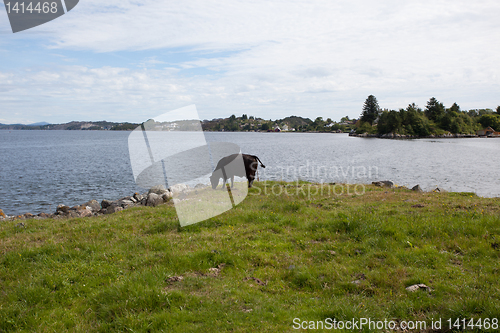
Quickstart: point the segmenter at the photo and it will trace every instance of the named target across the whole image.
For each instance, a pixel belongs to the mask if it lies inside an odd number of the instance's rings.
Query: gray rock
[[[143,198],[143,196],[141,194],[137,193],[135,193],[133,197],[134,197],[134,198],[137,202],[141,202]]]
[[[406,288],[407,291],[414,292],[418,290],[422,290],[430,292],[431,290],[432,289],[424,284],[416,284],[411,286],[410,286]]]
[[[170,192],[166,192],[168,193],[165,193],[161,196],[164,202],[167,202],[172,199],[172,193]]]
[[[381,187],[388,187],[390,188],[394,187],[394,182],[390,181],[375,181],[377,182],[372,182],[373,185]]]
[[[93,215],[93,211],[92,211],[91,207],[87,206],[85,208],[81,208],[76,210],[78,217],[89,217]]]
[[[57,206],[56,213],[59,214],[65,214],[69,213],[70,209],[70,207],[62,204],[61,204]]]
[[[156,185],[149,190],[148,195],[152,193],[156,194],[160,196],[169,191],[163,186],[165,185]]]
[[[98,212],[101,208],[101,206],[97,200],[92,200],[85,203],[81,206],[91,207],[89,208],[93,211],[91,212]]]
[[[189,186],[185,184],[177,184],[170,187],[170,190],[174,195],[189,190]]]
[[[120,211],[124,210],[123,209],[122,207],[114,205],[113,205],[106,207],[106,211],[105,214],[110,214]]]
[[[108,207],[112,205],[113,202],[105,199],[103,201],[102,199],[101,206],[103,209],[107,209]]]
[[[163,203],[164,200],[163,199],[160,195],[154,193],[150,193],[149,195],[148,193],[147,201],[146,205],[149,206],[155,207],[156,206]]]
[[[131,200],[127,199],[122,199],[117,202],[117,205],[125,209],[131,207],[132,205],[133,207],[135,203]]]
[[[422,188],[418,185],[415,186],[410,190],[418,192],[423,192]]]

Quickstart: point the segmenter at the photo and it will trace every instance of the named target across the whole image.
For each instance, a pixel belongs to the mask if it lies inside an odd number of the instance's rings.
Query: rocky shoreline
[[[412,135],[403,135],[396,133],[378,134],[374,134],[362,133],[364,134],[349,133],[349,136],[358,137],[378,138],[387,139],[417,139],[440,138],[479,138],[480,136],[473,134],[453,134],[449,133],[440,135],[418,136]]]
[[[100,203],[96,200],[91,200],[81,205],[70,207],[62,204],[57,206],[55,213],[40,213],[36,215],[30,213],[14,216],[7,216],[0,208],[0,221],[9,221],[35,219],[60,218],[72,218],[98,216],[115,213],[132,207],[147,206],[153,207],[180,199],[173,199],[174,194],[178,197],[187,194],[191,191],[209,187],[209,185],[199,184],[192,188],[185,184],[178,184],[167,189],[162,185],[158,185],[153,187],[147,192],[143,194],[135,193],[133,195],[124,197],[113,201],[104,199]],[[392,188],[400,188],[410,190],[417,192],[424,192],[418,184],[411,189],[403,186],[398,186],[390,180],[385,181],[380,181],[372,182],[373,186]],[[432,192],[445,192],[441,189],[437,188]],[[19,224],[23,227],[23,222]]]
[[[173,196],[199,188],[209,186],[200,184],[193,189],[184,184],[178,184],[167,189],[162,185],[158,185],[153,187],[147,192],[143,194],[135,193],[133,195],[124,197],[113,201],[104,199],[100,203],[96,200],[91,200],[81,205],[70,207],[62,204],[57,206],[55,213],[40,213],[36,215],[30,213],[14,216],[7,216],[0,208],[0,221],[7,221],[33,219],[60,218],[65,218],[86,217],[97,216],[114,213],[128,208],[142,206],[149,206],[154,207],[168,202],[172,200]]]

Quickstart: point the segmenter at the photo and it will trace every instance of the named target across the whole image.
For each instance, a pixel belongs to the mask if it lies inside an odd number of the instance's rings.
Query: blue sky
[[[313,118],[320,116],[337,120],[346,115],[357,117],[367,96],[374,94],[382,107],[397,109],[413,102],[422,107],[433,96],[449,107],[455,101],[464,109],[493,108],[500,104],[500,44],[500,3],[496,1],[388,1],[355,0],[348,2],[315,0],[261,1],[220,0],[216,1],[187,0],[176,4],[164,1],[109,0],[105,2],[94,0],[82,0],[71,12],[51,22],[13,35],[4,8],[0,6],[0,123],[30,123],[42,121],[61,123],[73,120],[99,120],[140,122],[172,110],[192,104],[196,105],[201,118],[227,117],[244,113],[268,119],[296,115]]]

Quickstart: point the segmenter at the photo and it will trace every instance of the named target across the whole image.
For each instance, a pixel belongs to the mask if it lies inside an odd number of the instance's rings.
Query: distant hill
[[[39,126],[50,125],[50,123],[46,122],[36,122],[38,123],[26,124],[26,126]]]
[[[27,125],[21,124],[0,124],[0,130],[132,130],[136,128],[140,124],[128,123],[120,123],[103,121],[91,122],[73,121],[68,123],[62,124],[51,124],[44,122],[36,123]]]
[[[314,122],[310,119],[297,116],[290,116],[280,120],[277,120],[278,123],[283,123],[287,124],[290,128],[298,128],[301,126],[306,126]]]

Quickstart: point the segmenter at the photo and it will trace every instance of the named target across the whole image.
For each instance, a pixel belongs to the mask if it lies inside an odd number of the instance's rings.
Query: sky
[[[453,1],[434,0],[382,1],[357,0],[345,1],[326,0],[248,1],[231,0],[184,0],[180,2],[143,0],[81,0],[72,11],[46,24],[13,34],[4,6],[0,3],[0,123],[17,123],[91,121],[141,122],[167,112],[194,104],[202,120],[246,114],[267,119],[276,119],[294,115],[314,119],[319,116],[339,121],[342,116],[359,117],[367,95],[375,95],[381,108],[400,109],[413,102],[423,108],[432,96],[448,106],[455,102],[464,110],[475,108],[496,108],[500,103],[500,5],[499,0]]]

